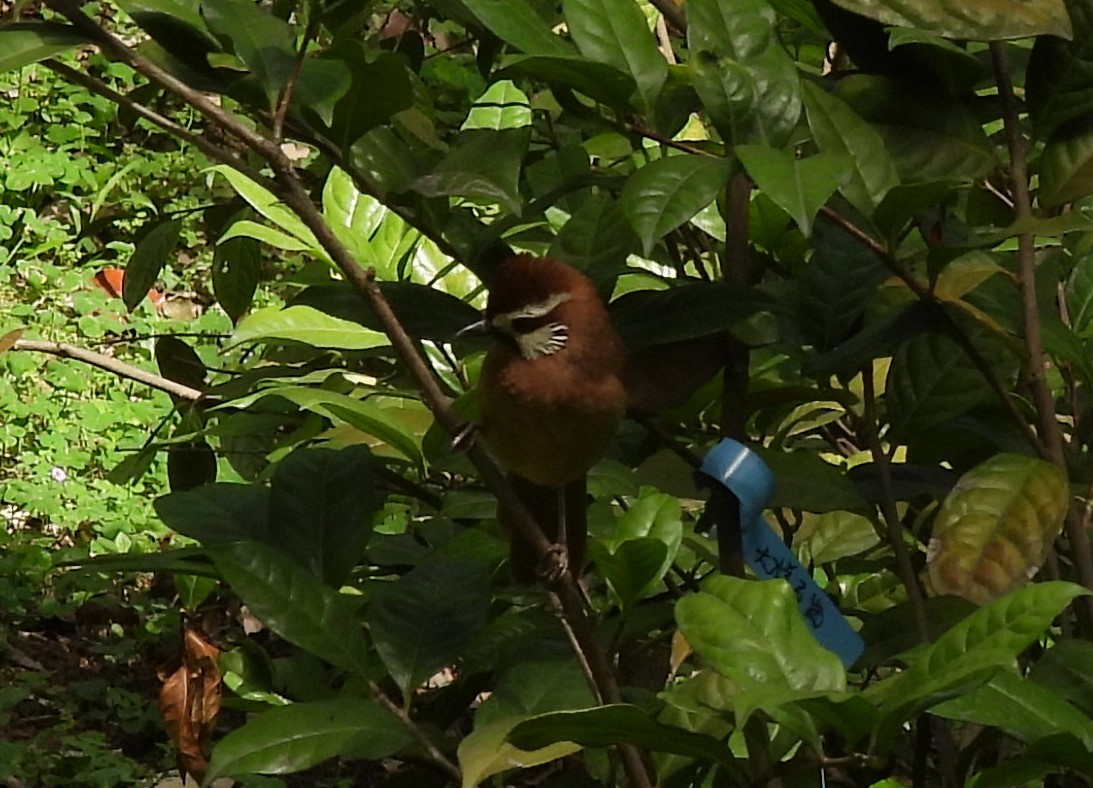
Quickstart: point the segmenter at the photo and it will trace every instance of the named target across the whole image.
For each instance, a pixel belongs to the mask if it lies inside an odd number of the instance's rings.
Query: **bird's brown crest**
[[[539,258],[524,254],[506,260],[496,270],[490,282],[490,294],[486,311],[487,318],[507,313],[528,305],[540,303],[557,294],[570,292],[573,296],[598,298],[594,286],[584,275],[565,263],[549,258]]]

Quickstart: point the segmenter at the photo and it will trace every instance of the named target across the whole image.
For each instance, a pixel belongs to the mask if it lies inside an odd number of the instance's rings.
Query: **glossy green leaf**
[[[942,425],[977,405],[990,400],[993,395],[987,383],[963,350],[952,340],[940,334],[928,333],[916,337],[901,346],[891,362],[886,387],[886,400],[889,419],[896,437],[901,440],[911,435]]]
[[[1050,138],[1056,129],[1093,111],[1093,87],[1089,80],[1090,70],[1093,66],[1093,7],[1079,0],[1065,4],[1073,27],[1073,37],[1066,41],[1063,37],[1043,36],[1036,40],[1028,64],[1026,78],[1026,95],[1029,115],[1037,138],[1043,140]]]
[[[718,0],[687,0],[688,45],[692,54],[690,62],[694,87],[722,136],[732,144],[761,143],[775,147],[784,146],[797,123],[801,110],[800,83],[794,61],[783,48],[775,29],[776,15],[765,0],[737,0],[729,4]]]
[[[667,559],[668,548],[662,541],[649,537],[640,537],[620,543],[612,551],[603,542],[593,542],[589,548],[589,554],[604,577],[622,609],[627,610],[643,598],[645,593],[663,574],[662,568]]]
[[[232,320],[237,323],[242,316],[249,310],[261,276],[261,252],[259,244],[253,239],[236,237],[218,244],[214,250],[212,277],[213,288],[217,301]]]
[[[362,625],[348,599],[315,577],[309,570],[277,548],[254,542],[234,542],[220,546],[209,552],[222,575],[258,619],[281,637],[333,665],[359,675],[368,675],[368,645]]]
[[[381,126],[373,129],[354,142],[349,151],[349,160],[354,170],[375,186],[379,198],[390,192],[401,192],[422,173],[422,164],[406,144],[388,127]]]
[[[603,194],[594,194],[586,199],[579,210],[565,223],[552,242],[547,255],[567,262],[579,270],[595,275],[599,274],[604,277],[624,269],[628,255],[636,249],[638,240],[625,216],[620,203]]]
[[[675,753],[718,764],[735,771],[738,767],[727,745],[718,739],[658,723],[636,706],[617,704],[575,711],[562,711],[541,715],[522,722],[509,733],[508,740],[517,746],[531,749],[565,741],[575,742],[584,747],[602,747],[620,743],[630,743],[644,750]]]
[[[676,619],[689,644],[705,663],[740,686],[742,693],[735,706],[740,724],[758,706],[794,697],[804,691],[840,691],[845,689],[846,674],[838,657],[818,644],[800,611],[794,591],[785,580],[752,581],[718,575],[707,580],[699,593],[686,596],[676,603]]]
[[[591,60],[607,64],[633,77],[642,100],[645,113],[651,114],[668,73],[667,62],[658,48],[644,14],[633,0],[563,0],[562,5],[569,31],[582,55]]]
[[[274,248],[286,251],[313,251],[312,247],[307,243],[289,234],[260,223],[250,220],[244,219],[234,223],[217,242],[224,243],[238,239],[245,239],[258,241]]]
[[[799,281],[799,304],[801,329],[807,339],[821,352],[830,350],[847,338],[859,323],[871,298],[877,289],[890,275],[887,267],[877,255],[858,241],[828,222],[820,221],[813,231],[813,254]]]
[[[316,116],[322,125],[329,127],[334,124],[336,107],[343,97],[347,95],[353,86],[354,71],[346,61],[332,57],[306,58],[302,62],[295,87],[293,91],[290,105],[294,111]]]
[[[714,201],[729,179],[734,167],[732,159],[712,159],[692,154],[665,156],[641,168],[626,181],[620,200],[623,211],[642,243],[644,255],[648,256],[658,240],[690,219],[702,209]]]
[[[282,308],[274,306],[265,308],[253,313],[240,322],[232,338],[232,345],[250,342],[299,342],[315,347],[351,350],[363,350],[388,345],[386,337],[378,332],[367,329],[355,323],[326,315],[308,306],[293,306]]]
[[[248,0],[201,0],[202,13],[211,31],[223,40],[230,41],[235,54],[247,67],[258,83],[266,99],[268,109],[273,111],[295,65],[295,36],[292,27]]]
[[[1069,486],[1065,475],[1054,465],[1045,461],[1017,454],[998,454],[964,474],[935,517],[928,563],[931,582],[937,592],[959,595],[978,604],[984,604],[1023,586],[1040,568],[1060,531],[1070,500]]]
[[[535,6],[527,0],[462,0],[464,4],[487,29],[502,40],[528,55],[558,55],[563,56],[575,54],[572,46],[552,31],[551,26],[538,12]]]
[[[473,788],[492,776],[516,768],[529,768],[553,761],[579,751],[581,746],[567,741],[554,742],[539,748],[521,749],[507,742],[510,732],[522,721],[524,717],[505,717],[493,721],[474,730],[460,742],[457,753],[462,775],[462,788]]]
[[[235,409],[247,409],[260,400],[270,397],[282,398],[304,409],[328,418],[341,420],[365,433],[376,437],[409,459],[420,465],[421,461],[420,440],[389,412],[366,399],[358,399],[345,394],[307,386],[279,386],[262,390],[231,402],[226,406]]]
[[[560,641],[535,641],[527,644],[513,659],[507,661],[490,694],[475,711],[475,729],[502,719],[527,716],[561,710],[587,708],[595,703],[583,671],[570,646]]]
[[[522,162],[530,140],[530,129],[524,128],[494,132],[482,129],[464,132],[459,142],[430,173],[417,179],[411,187],[425,196],[458,196],[500,205],[509,212],[519,215],[522,207],[518,185]]]
[[[1065,289],[1066,306],[1071,325],[1076,334],[1083,339],[1093,335],[1093,254],[1086,254],[1077,260],[1066,282]]]
[[[802,160],[798,159],[791,153],[759,145],[737,145],[734,151],[758,188],[791,216],[806,236],[810,235],[815,215],[840,185],[848,180],[852,171],[851,160],[840,155],[822,153]]]
[[[552,85],[558,85],[571,88],[593,99],[611,106],[626,106],[636,89],[636,84],[630,75],[609,65],[571,55],[539,55],[514,58],[501,72],[499,76],[525,76],[540,80]]]
[[[194,73],[204,76],[209,75],[208,55],[222,51],[221,45],[209,30],[200,12],[200,0],[119,0],[118,5],[161,47],[164,54],[182,63]]]
[[[1034,665],[1029,674],[1029,679],[1038,685],[1048,688],[1066,699],[1088,715],[1093,716],[1093,643],[1083,640],[1071,639],[1057,641]]]
[[[382,52],[378,54],[370,53],[359,42],[348,42],[343,46],[334,50],[334,54],[344,61],[353,79],[345,94],[337,102],[333,111],[331,134],[344,151],[367,132],[388,121],[396,114],[413,106],[413,91],[411,77],[404,57],[394,53]]]
[[[863,120],[844,102],[814,83],[805,81],[803,85],[803,98],[810,128],[820,150],[826,153],[839,154],[849,157],[853,164],[853,172],[849,179],[840,187],[840,191],[852,205],[866,216],[871,216],[888,191],[899,184],[899,178],[880,133],[871,125]]]
[[[841,510],[863,513],[873,511],[853,484],[839,469],[820,458],[818,454],[801,450],[789,452],[761,448],[759,454],[771,469],[776,479],[775,490],[769,508],[785,507],[821,513],[828,511]]]
[[[392,678],[399,686],[408,700],[416,688],[440,669],[456,661],[486,622],[489,604],[490,566],[475,561],[439,561],[418,566],[394,582],[376,586],[369,614],[369,627],[377,648]]]
[[[153,288],[160,272],[177,245],[182,225],[181,220],[164,220],[155,223],[140,237],[126,266],[123,281],[122,298],[127,308],[131,311],[147,297],[149,290]]]
[[[270,504],[270,533],[273,540],[311,570],[316,576],[335,588],[342,584],[362,556],[372,530],[372,514],[379,504],[372,477],[372,455],[366,446],[355,445],[339,450],[313,447],[298,447],[278,464],[272,481]]]
[[[252,717],[241,727],[232,731],[216,744],[203,785],[207,785],[220,778],[253,774],[287,774],[302,771],[337,756],[374,760],[388,757],[412,744],[410,733],[373,699],[355,697],[340,697],[332,700],[294,704],[270,709]]]
[[[227,165],[216,165],[209,170],[224,177],[238,194],[259,213],[279,228],[303,242],[306,248],[319,255],[323,255],[322,248],[311,232],[296,215],[286,208],[279,199],[263,187]]]
[[[1057,693],[1011,673],[999,673],[984,685],[970,694],[955,698],[931,709],[931,713],[941,717],[974,723],[999,729],[1020,740],[1029,743],[1057,734],[1068,733],[1080,738],[1088,749],[1093,750],[1093,720],[1066,701],[1066,695]]]
[[[973,4],[955,6],[939,0],[833,0],[836,4],[853,12],[888,25],[922,29],[944,37],[985,41],[1046,35],[1070,38],[1072,33],[1066,5],[1062,0],[1034,0],[1018,4],[997,0],[978,0]]]
[[[1034,743],[1026,748],[1020,756],[1005,761],[1000,765],[978,772],[970,777],[965,788],[1011,788],[1028,785],[1032,786],[1048,784],[1044,777],[1054,774],[1064,774],[1066,769],[1075,776],[1093,774],[1093,756],[1080,740],[1069,734],[1058,734]]]
[[[932,644],[917,647],[899,658],[911,666],[900,673],[873,684],[863,692],[864,697],[879,706],[882,717],[873,737],[881,749],[886,748],[902,725],[926,708],[975,689],[1003,669],[1015,670],[1017,656],[1045,631],[1055,617],[1074,599],[1089,592],[1073,584],[1056,581],[1031,585],[986,605],[958,623],[942,635]]]
[[[823,514],[819,519],[817,526],[800,543],[807,555],[809,564],[823,564],[858,555],[876,546],[880,541],[876,526],[867,518],[861,515],[842,511],[834,511]],[[798,546],[798,541],[795,537],[794,546]]]
[[[856,114],[879,130],[902,181],[906,183],[922,183],[931,181],[968,182],[982,177],[999,166],[994,150],[983,130],[981,121],[967,105],[941,96],[913,90],[891,78],[861,74],[841,78],[834,94],[846,103]]]
[[[1059,205],[1079,199],[1093,193],[1093,125],[1085,124],[1078,127],[1060,130],[1048,140],[1040,159],[1040,203],[1046,207]]]
[[[54,56],[88,42],[88,37],[73,26],[51,22],[17,22],[0,27],[0,73],[16,69]]]
[[[270,533],[266,515],[269,508],[269,491],[262,487],[245,484],[221,484],[208,484],[186,492],[166,494],[155,499],[155,512],[167,527],[203,544],[220,544],[239,541],[266,541]]]
[[[527,95],[510,80],[501,80],[493,84],[475,102],[461,128],[462,130],[477,129],[501,130],[521,128],[531,125],[532,113]]]

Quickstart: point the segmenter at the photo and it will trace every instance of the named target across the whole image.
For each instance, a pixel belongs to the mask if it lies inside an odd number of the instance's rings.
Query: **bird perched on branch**
[[[570,266],[557,260],[520,255],[503,262],[494,273],[484,320],[475,326],[496,338],[484,361],[477,392],[481,432],[496,458],[507,471],[514,488],[550,540],[567,548],[568,565],[578,572],[585,559],[587,534],[586,472],[605,452],[625,412],[627,397],[623,381],[624,347],[591,280]],[[503,509],[500,513],[501,527],[511,533],[511,573],[518,582],[531,582],[544,571],[530,546],[506,522],[512,516]]]

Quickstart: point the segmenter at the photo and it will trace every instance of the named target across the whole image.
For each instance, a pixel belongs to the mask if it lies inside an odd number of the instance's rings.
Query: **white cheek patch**
[[[552,323],[528,333],[516,335],[516,340],[520,349],[521,356],[529,361],[540,357],[552,355],[565,347],[568,340],[568,328],[562,323]]]

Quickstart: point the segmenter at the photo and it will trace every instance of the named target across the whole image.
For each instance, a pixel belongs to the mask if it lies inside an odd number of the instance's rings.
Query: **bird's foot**
[[[453,434],[450,445],[453,450],[463,452],[468,451],[474,444],[481,429],[480,425],[474,422],[466,421],[461,423]]]
[[[565,544],[553,544],[540,562],[536,570],[539,577],[549,586],[558,581],[569,569],[569,554]]]

